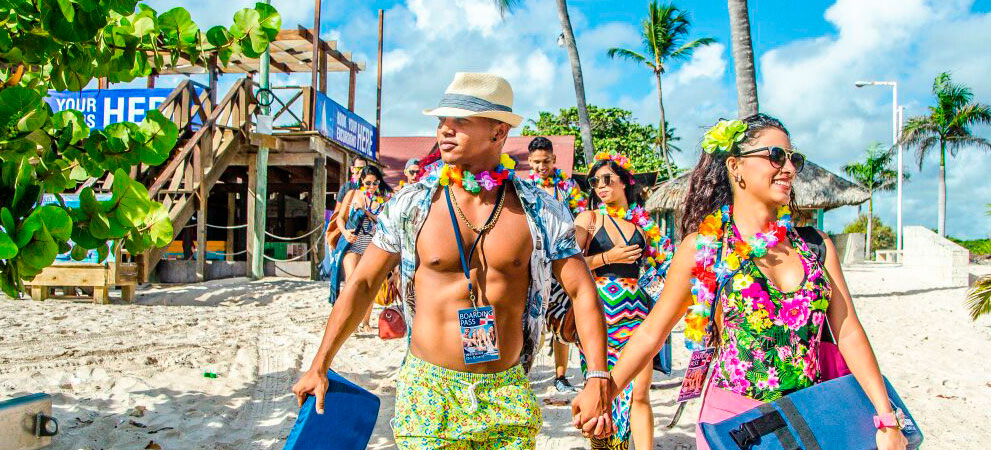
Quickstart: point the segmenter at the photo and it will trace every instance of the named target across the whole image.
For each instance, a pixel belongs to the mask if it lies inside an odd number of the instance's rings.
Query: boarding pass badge
[[[496,322],[493,306],[481,306],[458,310],[458,317],[460,326],[465,364],[474,364],[498,360],[500,356],[498,345]]]
[[[703,392],[707,373],[714,354],[715,354],[715,348],[709,348],[707,349],[694,351],[691,356],[690,362],[685,374],[681,388],[678,397],[678,402],[685,402],[701,396]]]

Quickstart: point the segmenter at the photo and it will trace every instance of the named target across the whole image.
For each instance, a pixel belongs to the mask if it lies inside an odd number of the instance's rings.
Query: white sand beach
[[[186,286],[157,287],[140,290],[135,304],[98,305],[60,301],[0,301],[0,399],[41,391],[54,394],[55,414],[63,428],[52,449],[143,449],[152,441],[163,449],[280,449],[296,417],[295,400],[289,390],[301,370],[308,366],[330,309],[324,283],[272,278],[257,282],[231,279]],[[964,289],[915,289],[891,267],[857,266],[846,269],[859,313],[885,372],[911,409],[926,436],[927,449],[985,449],[991,429],[991,319],[971,322],[963,305]],[[392,414],[394,377],[404,352],[403,340],[383,341],[369,332],[352,337],[336,360],[335,370],[381,397],[383,405],[370,449],[394,448],[388,421]],[[551,385],[552,361],[545,349],[531,375],[533,386],[544,406],[544,422],[538,449],[582,449],[586,443],[569,426],[569,396],[558,394]],[[694,420],[698,406],[691,407],[674,430],[662,429],[673,414],[680,370],[672,377],[656,376],[652,396],[658,426],[657,449],[694,449]],[[687,355],[680,334],[675,336],[675,367],[683,369]],[[574,353],[570,379],[578,382],[577,357]],[[970,266],[973,274],[991,272],[990,266]],[[204,378],[204,370],[216,371],[218,378]]]

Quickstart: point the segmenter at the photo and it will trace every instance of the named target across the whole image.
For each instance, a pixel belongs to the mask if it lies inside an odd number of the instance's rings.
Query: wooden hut
[[[812,224],[821,229],[823,225],[823,216],[825,211],[848,205],[858,205],[868,200],[869,192],[864,188],[837,175],[814,163],[807,160],[804,170],[797,176],[793,184],[798,210],[793,212],[798,224]],[[690,176],[690,172],[661,184],[650,194],[646,203],[647,210],[658,218],[669,234],[680,238],[680,224],[684,199],[687,191]]]

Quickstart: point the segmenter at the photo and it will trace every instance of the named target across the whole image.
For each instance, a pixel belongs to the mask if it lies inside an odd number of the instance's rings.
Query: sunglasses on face
[[[786,149],[781,147],[769,146],[742,152],[736,156],[754,156],[767,158],[773,168],[779,169],[783,168],[786,162],[790,160],[795,169],[795,174],[800,173],[804,168],[806,160],[806,156],[793,149]],[[755,154],[764,151],[768,151],[768,153],[759,155]]]
[[[375,181],[366,181],[362,183],[364,187],[365,186],[369,187],[373,186],[377,186],[381,183],[377,180],[373,180]]]
[[[420,171],[419,169],[410,169],[406,171],[407,174],[413,176],[417,175],[421,172]]]
[[[607,186],[611,185],[614,179],[612,174],[605,174],[601,176],[593,176],[588,179],[591,186],[595,187],[599,186],[601,181],[603,185]]]

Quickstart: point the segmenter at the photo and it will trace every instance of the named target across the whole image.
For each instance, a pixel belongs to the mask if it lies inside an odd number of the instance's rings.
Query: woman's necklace
[[[769,248],[773,247],[783,240],[792,225],[790,209],[786,206],[779,207],[776,220],[767,224],[764,231],[746,240],[741,239],[732,219],[732,209],[730,205],[725,205],[702,220],[696,239],[695,265],[692,270],[691,289],[693,302],[685,319],[686,323],[685,338],[690,347],[694,349],[703,349],[707,344],[705,339],[709,334],[711,308],[719,285],[729,274],[735,271],[747,260],[764,256]],[[722,243],[729,228],[733,229],[732,250],[717,264],[718,255],[722,250]]]

